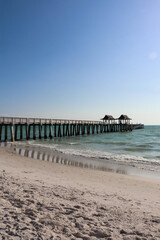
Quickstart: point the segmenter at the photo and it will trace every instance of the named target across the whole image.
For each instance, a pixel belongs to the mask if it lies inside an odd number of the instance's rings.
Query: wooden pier
[[[0,117],[0,141],[15,141],[24,140],[47,139],[51,139],[55,137],[75,136],[84,135],[103,133],[116,132],[121,132],[132,131],[133,125],[127,122],[107,121],[93,121],[71,120],[49,119],[30,118],[10,117]]]

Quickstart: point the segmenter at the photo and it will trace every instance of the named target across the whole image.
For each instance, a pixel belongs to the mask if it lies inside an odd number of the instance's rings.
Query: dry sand
[[[147,179],[86,169],[82,169],[70,166],[65,166],[55,163],[45,162],[16,155],[10,152],[5,148],[0,148],[0,239],[12,240],[53,239],[82,239],[86,240],[91,239],[117,239],[156,240],[160,239],[160,180]]]

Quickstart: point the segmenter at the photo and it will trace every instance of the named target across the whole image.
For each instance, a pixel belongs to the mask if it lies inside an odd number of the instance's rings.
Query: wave
[[[155,159],[147,158],[149,159],[140,156],[136,156],[127,154],[117,154],[109,152],[106,152],[94,150],[84,149],[86,150],[73,149],[69,148],[65,149],[63,147],[57,146],[52,147],[49,148],[51,148],[53,147],[53,149],[64,153],[64,154],[68,154],[73,155],[86,157],[100,159],[109,160],[119,162],[128,163],[132,164],[135,163],[139,164],[138,163],[144,164],[148,163],[155,164],[160,166],[160,161],[159,159]]]
[[[153,148],[143,147],[138,147],[134,148],[130,147],[127,147],[123,149],[123,150],[131,152],[152,152],[153,151]],[[160,151],[160,149],[154,149],[155,150],[158,152]]]

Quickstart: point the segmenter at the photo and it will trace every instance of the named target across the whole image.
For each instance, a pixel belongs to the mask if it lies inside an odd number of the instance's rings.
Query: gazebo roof
[[[131,118],[130,118],[126,115],[122,114],[118,119],[119,120],[131,120]]]
[[[115,117],[114,119],[112,115],[105,115],[104,118],[100,119],[103,120],[115,120]]]

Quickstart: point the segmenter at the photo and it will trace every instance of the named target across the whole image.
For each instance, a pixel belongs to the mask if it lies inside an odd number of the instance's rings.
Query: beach
[[[73,166],[63,165],[20,156],[13,153],[8,148],[0,148],[0,239],[29,239],[109,239],[139,239],[143,240],[147,239],[160,239],[160,180],[156,179],[136,177],[125,175],[88,169],[77,168]]]

